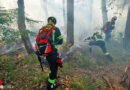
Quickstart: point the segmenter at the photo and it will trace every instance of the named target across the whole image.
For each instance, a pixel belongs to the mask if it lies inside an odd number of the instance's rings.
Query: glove
[[[56,61],[58,65],[58,66],[62,68],[63,66],[62,58],[60,56]]]

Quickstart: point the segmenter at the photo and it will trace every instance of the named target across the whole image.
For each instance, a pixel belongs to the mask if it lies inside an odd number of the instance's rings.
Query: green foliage
[[[3,30],[2,37],[2,41],[6,43],[8,43],[14,41],[15,41],[15,39],[19,37],[17,34],[17,32],[13,31],[11,30],[13,29],[7,29],[7,28]]]
[[[0,24],[4,24],[8,22],[9,21],[5,18],[0,17]]]
[[[15,33],[16,30],[10,26],[14,23],[15,20],[16,22],[17,14],[17,9],[11,9],[7,10],[3,8],[0,8],[0,33],[1,41],[4,43],[11,41],[12,41],[16,40],[14,39],[18,37],[15,35],[16,31]]]
[[[13,79],[15,76],[16,75],[12,72],[8,72],[8,78],[9,76],[10,80],[14,80]]]
[[[12,64],[8,64],[8,68],[7,71],[10,72],[12,68],[13,70],[14,66]]]
[[[47,80],[48,75],[44,72],[41,72],[39,63],[37,59],[36,55],[32,54],[21,58],[21,62],[17,65],[16,64],[18,60],[14,59],[16,58],[8,57],[0,58],[0,69],[2,73],[0,73],[0,77],[4,78],[5,80],[6,81],[7,81],[19,89],[20,86],[26,87],[26,89],[43,88],[45,89],[44,86]],[[86,76],[82,75],[85,73],[80,73],[83,71],[81,70],[86,70],[86,68],[91,68],[95,70],[94,66],[100,66],[108,64],[105,62],[108,61],[101,58],[97,58],[96,61],[95,59],[96,63],[93,63],[88,57],[83,55],[79,50],[78,52],[76,52],[73,58],[75,60],[72,60],[69,62],[64,63],[64,67],[63,69],[59,69],[58,74],[59,76],[59,72],[61,77],[58,82],[60,82],[60,80],[66,80],[66,79],[66,77],[67,75],[69,79],[68,78],[67,80],[69,80],[69,86],[73,89],[71,90],[93,90],[98,87],[97,86],[104,90],[104,87],[108,86],[102,81],[97,79],[101,79],[97,77],[96,80],[89,79],[91,78],[89,77],[85,77],[89,74],[86,74]],[[7,78],[4,77],[4,76],[6,72]],[[23,82],[22,80],[24,80],[24,84]],[[62,88],[58,89],[60,90]],[[3,73],[4,71],[4,75]],[[107,64],[104,64],[105,63]]]
[[[102,87],[106,87],[107,85],[102,81],[100,80],[98,81],[94,84],[99,85]]]
[[[0,6],[0,39],[1,37],[0,42],[3,43],[8,43],[14,41],[22,35],[24,37],[25,37],[29,34],[31,36],[36,36],[36,33],[33,32],[28,30],[20,30],[20,33],[19,30],[17,28],[18,11],[18,9],[10,9],[6,10],[5,8],[1,8]],[[31,24],[34,23],[32,24],[40,22],[40,21],[33,20],[29,18],[26,17],[26,21]]]
[[[47,79],[47,77],[45,73],[41,73],[36,76],[39,77],[39,79],[43,80]]]
[[[74,69],[72,62],[70,63],[71,62],[65,63],[64,62],[63,67],[62,69],[58,69],[62,71],[59,71],[59,73],[60,76],[67,75],[68,75],[68,73],[72,75],[73,73],[74,75],[74,72],[73,67]]]
[[[82,68],[85,68],[94,69],[95,66],[94,63],[93,63],[89,60],[91,59],[85,56],[79,51],[77,53],[76,51],[75,60],[76,58],[78,62],[78,66]]]
[[[27,56],[23,58],[24,63],[35,64],[38,62],[37,58],[35,54],[34,54]]]
[[[25,37],[29,35],[32,36],[37,36],[37,34],[36,33],[29,30],[20,30],[20,33],[16,33],[20,36],[20,35],[24,37]]]
[[[71,86],[70,84],[71,88],[73,88],[73,90],[94,90],[95,85],[96,86],[100,86],[102,88],[107,86],[104,82],[100,80],[96,82],[92,82],[89,78],[90,77],[83,78],[79,78],[81,77],[74,79],[74,78],[70,80],[70,82]]]
[[[28,23],[38,23],[43,21],[39,21],[31,19],[27,17],[25,18]]]
[[[30,77],[29,80],[31,81],[31,85],[35,85],[43,83],[47,78],[47,75],[44,73],[35,73],[35,79],[34,77]]]
[[[7,77],[11,80],[13,80],[15,76],[14,71],[13,73],[14,67],[14,65],[9,62],[14,60],[14,58],[10,57],[1,57],[0,60],[0,71],[1,73],[0,72],[0,77],[6,76],[7,75],[6,79]],[[3,69],[5,73],[6,72],[8,74],[4,75],[2,74],[3,72],[2,71]]]
[[[16,9],[9,9],[7,10],[3,8],[1,9],[0,7],[0,20],[1,18],[0,24],[5,25],[6,25],[10,26],[17,18],[17,14],[18,10]]]
[[[72,90],[94,90],[94,83],[91,82],[88,78],[84,78],[84,79],[79,78],[75,81],[74,79],[71,79],[70,83],[71,81],[70,85],[71,84],[70,86],[74,89]]]

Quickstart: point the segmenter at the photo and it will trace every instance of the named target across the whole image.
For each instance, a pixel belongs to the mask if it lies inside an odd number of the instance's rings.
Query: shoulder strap
[[[47,29],[44,27],[46,26],[42,27],[42,30],[39,34],[37,38],[37,44],[39,41],[43,31]]]
[[[49,30],[47,34],[47,38],[46,36],[47,39],[51,33],[55,28],[53,25]]]
[[[42,29],[42,30],[41,34],[40,32],[37,38],[37,43],[38,43],[42,34],[42,32],[47,30],[45,27],[45,25]],[[48,34],[47,32],[47,37],[45,38],[48,38],[51,33],[51,30],[52,32],[55,28],[53,25],[49,30]]]
[[[42,29],[42,31],[46,31],[47,29],[46,30],[45,25]]]
[[[54,25],[53,27],[52,25],[49,30],[52,31],[55,29]],[[42,30],[46,31],[47,30],[46,27],[43,27]]]
[[[53,25],[50,29],[50,31],[53,31],[55,28]]]

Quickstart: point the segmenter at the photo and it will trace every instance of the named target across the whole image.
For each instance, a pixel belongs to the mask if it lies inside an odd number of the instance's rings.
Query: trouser
[[[53,82],[54,84],[57,76],[58,67],[58,63],[57,65],[56,61],[58,58],[58,53],[57,52],[51,55],[48,55],[46,58],[49,64],[50,68],[50,70],[48,82],[53,84]]]
[[[98,46],[102,49],[103,53],[106,53],[107,52],[106,48],[105,43],[104,41],[92,41],[90,42],[89,43],[89,47],[91,50],[90,51],[92,52],[92,46]]]
[[[111,38],[111,32],[106,32],[105,35],[105,41],[110,42]]]
[[[89,43],[89,51],[92,52],[92,46],[99,46],[102,50],[105,55],[108,59],[112,60],[112,58],[110,54],[108,53],[110,52],[107,52],[106,46],[104,41],[92,41],[90,42]]]

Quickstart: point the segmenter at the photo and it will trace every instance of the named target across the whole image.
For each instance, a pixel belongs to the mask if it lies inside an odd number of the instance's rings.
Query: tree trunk
[[[129,4],[128,13],[126,25],[125,31],[124,44],[124,48],[128,50],[129,49],[130,51],[130,2]]]
[[[66,19],[65,15],[66,17],[65,12],[65,0],[61,0],[63,1],[63,19],[64,25],[64,29],[66,29]]]
[[[67,0],[67,42],[68,44],[72,44],[73,46],[74,42],[74,0]]]
[[[23,30],[26,30],[25,20],[24,7],[24,0],[18,0],[18,27],[20,31],[21,35],[21,37],[23,41],[25,48],[26,49],[28,54],[29,54],[33,53],[33,49],[29,38],[28,35],[28,34],[27,32],[24,36],[23,33],[24,32],[26,32]]]
[[[106,0],[101,0],[101,4],[102,8],[101,6],[102,10],[102,14],[103,22],[103,26],[108,20],[107,12],[106,5]]]

